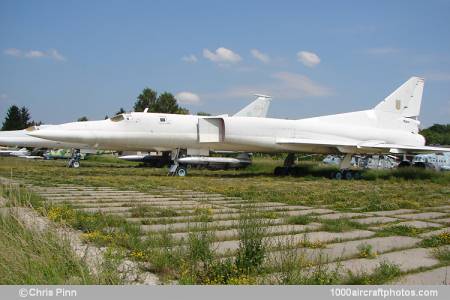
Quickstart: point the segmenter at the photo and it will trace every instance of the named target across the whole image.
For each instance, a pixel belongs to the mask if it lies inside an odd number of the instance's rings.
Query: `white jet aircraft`
[[[17,147],[39,148],[58,149],[69,149],[73,148],[82,149],[86,149],[89,147],[85,144],[67,143],[64,142],[48,140],[31,136],[27,134],[27,130],[26,129],[22,130],[0,131],[0,146]],[[49,128],[55,125],[39,125],[41,126],[36,126],[36,128]]]
[[[424,83],[424,79],[412,77],[372,109],[347,113],[295,120],[268,118],[259,118],[251,116],[216,116],[212,117],[153,113],[128,113],[119,115],[107,120],[68,123],[48,128],[31,128],[27,134],[37,137],[72,143],[84,143],[99,148],[141,151],[172,151],[174,163],[170,170],[173,174],[186,175],[186,167],[178,162],[181,153],[208,156],[210,151],[274,152],[285,152],[289,153],[284,166],[275,168],[275,174],[289,173],[294,164],[293,153],[346,154],[340,165],[341,171],[333,175],[338,179],[344,178],[350,179],[360,174],[349,169],[352,154],[400,154],[450,151],[450,148],[430,147],[425,145],[425,138],[419,134],[419,117]]]

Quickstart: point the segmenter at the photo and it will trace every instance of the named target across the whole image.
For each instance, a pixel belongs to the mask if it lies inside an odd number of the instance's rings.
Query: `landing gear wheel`
[[[345,173],[344,171],[344,176],[346,180],[350,180],[353,179],[353,172],[351,171],[346,171]]]
[[[282,176],[282,169],[284,168],[280,167],[276,167],[274,170],[274,176],[278,177],[281,176]]]
[[[187,168],[184,166],[178,166],[177,170],[176,171],[176,176],[178,176],[183,177],[187,175]]]
[[[343,174],[340,172],[336,172],[334,175],[334,179],[339,180],[341,180],[343,178]]]
[[[288,167],[276,167],[274,170],[274,175],[277,176],[286,176],[290,174],[290,168]]]
[[[412,164],[408,161],[402,161],[398,166],[398,168],[410,167],[411,165]]]
[[[74,161],[72,164],[72,167],[75,168],[79,168],[80,167],[80,163],[78,161]]]

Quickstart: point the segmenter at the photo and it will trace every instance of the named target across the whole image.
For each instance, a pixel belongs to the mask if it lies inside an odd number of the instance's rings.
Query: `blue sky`
[[[106,115],[112,116],[120,107],[130,110],[137,96],[144,87],[151,87],[160,92],[168,91],[178,95],[180,102],[192,112],[234,113],[253,99],[253,93],[268,93],[274,97],[269,114],[274,117],[298,118],[365,109],[375,105],[412,75],[424,76],[426,80],[421,117],[423,126],[450,122],[450,1],[190,1],[8,1],[0,0],[0,119],[4,117],[7,107],[12,104],[29,106],[33,119],[47,123],[69,122],[85,115],[90,119],[101,119]]]

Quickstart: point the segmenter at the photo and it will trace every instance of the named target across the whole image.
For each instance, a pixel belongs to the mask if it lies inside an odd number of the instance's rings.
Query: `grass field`
[[[70,183],[83,185],[102,186],[106,185],[122,189],[133,189],[145,192],[161,185],[182,189],[189,189],[240,197],[256,201],[274,201],[302,205],[326,205],[332,208],[345,211],[357,209],[362,211],[379,210],[390,210],[400,208],[420,208],[445,204],[450,195],[450,174],[424,170],[375,170],[364,172],[364,180],[352,181],[339,181],[327,179],[326,177],[309,175],[301,177],[274,177],[272,173],[275,166],[282,164],[282,160],[263,158],[256,159],[254,165],[247,169],[236,171],[222,171],[190,170],[189,175],[183,178],[167,176],[167,169],[140,168],[137,164],[123,162],[109,158],[95,158],[95,161],[84,161],[80,169],[67,169],[64,161],[25,161],[21,159],[0,158],[0,176],[20,178],[43,185],[50,185],[60,183]],[[304,166],[314,174],[321,174],[330,167],[320,167],[307,162]]]
[[[282,203],[350,214],[401,209],[412,209],[419,214],[450,204],[450,174],[417,169],[369,171],[365,172],[361,181],[335,181],[325,176],[334,169],[314,162],[301,162],[306,176],[294,177],[274,177],[272,173],[275,166],[283,164],[281,159],[256,158],[250,168],[238,171],[222,171],[190,170],[188,177],[168,177],[165,169],[143,168],[134,163],[125,163],[110,157],[96,157],[83,162],[80,169],[67,169],[64,161],[32,161],[10,158],[0,158],[0,176],[14,179],[41,188],[44,198],[26,189],[13,189],[3,186],[0,192],[10,200],[9,205],[31,205],[50,220],[70,226],[82,232],[84,241],[118,250],[131,260],[143,263],[145,270],[158,274],[164,283],[175,280],[183,284],[251,284],[258,283],[297,284],[332,284],[339,283],[366,284],[385,283],[411,271],[404,267],[382,261],[370,272],[350,273],[344,278],[337,256],[331,261],[321,254],[312,258],[309,251],[329,251],[330,243],[341,243],[340,236],[356,233],[363,235],[345,238],[350,244],[354,242],[354,252],[346,254],[345,259],[378,260],[378,254],[372,245],[365,242],[371,235],[375,240],[401,237],[408,245],[388,248],[382,256],[402,248],[413,251],[418,247],[432,249],[435,257],[433,268],[448,265],[448,234],[434,235],[419,240],[419,234],[430,232],[433,228],[416,228],[400,224],[401,219],[371,232],[370,225],[357,222],[352,216],[333,219],[323,219],[317,214],[286,215],[286,210],[274,208],[259,210],[256,205],[267,203]],[[88,200],[95,187],[137,192],[153,195],[161,193],[162,197],[179,197],[170,200],[182,206],[157,207],[134,202],[136,196],[123,194],[123,198],[115,192],[103,192],[116,209],[127,209],[125,213],[87,212],[88,208],[102,205],[102,199]],[[190,201],[188,196],[178,195],[182,190],[228,196],[223,206],[238,212],[220,214],[207,207],[182,207],[183,201]],[[331,238],[325,241],[310,239],[306,234],[300,238],[297,232],[270,232],[266,230],[278,226],[297,226],[312,234],[331,234]],[[74,201],[47,202],[45,191],[55,188],[58,194],[64,194],[61,184],[70,185]],[[183,225],[188,224],[187,232],[183,227],[155,232],[143,230],[143,228],[162,228],[166,225]],[[218,247],[235,242],[236,250],[220,252]],[[98,279],[76,275],[82,283],[98,282]],[[251,205],[241,209],[242,201]],[[174,239],[177,235],[184,235],[182,240]],[[282,234],[292,235],[292,242]],[[48,282],[62,282],[67,279],[52,280]],[[449,215],[441,212],[441,218]]]

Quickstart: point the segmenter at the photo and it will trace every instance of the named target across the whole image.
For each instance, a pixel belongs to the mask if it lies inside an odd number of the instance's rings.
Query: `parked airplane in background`
[[[340,171],[335,174],[335,178],[339,179],[343,178],[350,179],[359,173],[349,169],[352,155],[357,154],[399,154],[441,152],[450,151],[446,148],[425,146],[425,138],[418,133],[419,125],[418,117],[420,112],[424,80],[417,77],[412,77],[372,109],[361,111],[296,120],[234,116],[215,116],[211,117],[154,113],[128,113],[119,115],[107,120],[68,123],[48,128],[29,128],[28,135],[62,142],[88,144],[93,147],[118,150],[151,151],[171,151],[174,164],[170,167],[171,174],[186,175],[186,167],[178,161],[185,155],[209,156],[210,151],[223,150],[242,152],[288,152],[284,167],[277,167],[274,173],[278,175],[290,173],[295,166],[294,154],[298,152],[328,154],[346,154],[340,165]]]
[[[397,167],[399,163],[397,158],[391,155],[366,155],[362,156],[357,154],[356,156],[352,156],[351,163],[351,167],[357,167],[371,169],[389,169]],[[329,155],[324,158],[322,162],[326,164],[336,165],[340,165],[341,161],[342,161],[343,157],[336,155]]]
[[[0,150],[0,156],[9,156],[21,158],[32,159],[43,159],[43,157],[38,155],[32,155],[32,152],[31,152],[25,148],[20,148],[22,149],[4,149]]]
[[[436,154],[424,154],[416,155],[412,161],[413,165],[419,167],[428,168],[432,168],[437,170],[446,171],[450,171],[450,153],[446,152],[448,153]]]
[[[30,155],[30,150],[29,152],[26,148],[23,148],[19,149],[4,149],[0,150],[0,156],[15,156],[17,157],[22,156],[26,156]]]

